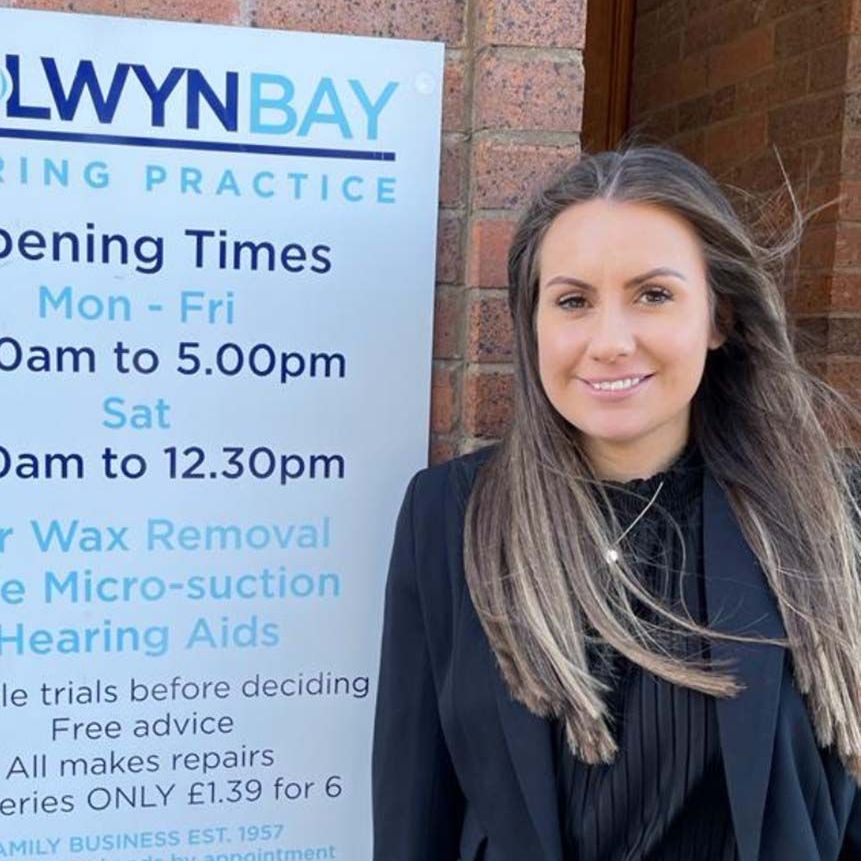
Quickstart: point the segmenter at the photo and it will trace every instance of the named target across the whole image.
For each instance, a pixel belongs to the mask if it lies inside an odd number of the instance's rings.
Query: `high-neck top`
[[[558,798],[566,861],[691,861],[735,861],[736,852],[719,744],[714,699],[664,681],[626,660],[605,643],[591,648],[592,670],[612,686],[607,702],[619,751],[613,764],[591,766],[573,758],[565,742],[563,726],[556,720],[554,727]],[[647,478],[602,482],[621,528],[631,530],[613,546],[624,555],[645,587],[684,615],[683,606],[699,622],[706,622],[702,544],[702,485],[704,466],[699,448],[692,441],[669,467]],[[671,642],[676,654],[708,654],[706,643],[694,635],[679,634]],[[654,612],[634,600],[634,610],[643,618],[656,621]],[[660,486],[655,502],[645,508]]]

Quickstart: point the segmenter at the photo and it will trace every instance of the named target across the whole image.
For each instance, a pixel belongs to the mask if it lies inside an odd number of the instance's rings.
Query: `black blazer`
[[[411,480],[399,515],[388,577],[373,749],[374,861],[563,861],[549,722],[532,714],[509,695],[475,611],[464,580],[462,544],[465,505],[477,470],[490,452],[486,449],[416,473]],[[818,747],[805,707],[790,671],[790,659],[783,648],[721,642],[712,645],[713,657],[732,659],[746,690],[737,698],[717,700],[719,732],[740,861],[861,861],[861,793],[834,754]],[[783,625],[772,594],[719,485],[705,473],[703,539],[709,621],[717,629],[783,637]]]

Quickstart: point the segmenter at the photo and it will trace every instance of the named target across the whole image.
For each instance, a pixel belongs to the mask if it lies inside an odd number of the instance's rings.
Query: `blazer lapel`
[[[770,645],[751,645],[726,641],[713,641],[710,654],[716,661],[729,662],[728,668],[745,687],[738,697],[717,699],[717,715],[731,811],[741,861],[756,861],[759,855],[763,816],[769,777],[784,658],[784,648]],[[706,469],[703,492],[703,544],[708,624],[717,631],[773,638],[785,638],[785,632],[777,604],[764,573],[744,538],[724,491]]]
[[[511,698],[501,673],[497,670],[494,674],[495,679],[497,703],[507,745],[526,804],[542,845],[545,857],[551,861],[562,861],[561,835],[558,813],[550,722],[535,715],[519,702]]]

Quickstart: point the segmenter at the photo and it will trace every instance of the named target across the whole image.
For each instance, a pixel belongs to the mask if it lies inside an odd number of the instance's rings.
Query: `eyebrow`
[[[687,280],[684,275],[676,270],[669,267],[657,267],[630,279],[624,285],[626,289],[632,288],[653,277],[660,276],[673,276],[687,282]],[[594,286],[582,280],[572,276],[558,275],[549,280],[544,286],[549,287],[555,284],[563,284],[575,286],[591,290],[595,290]]]

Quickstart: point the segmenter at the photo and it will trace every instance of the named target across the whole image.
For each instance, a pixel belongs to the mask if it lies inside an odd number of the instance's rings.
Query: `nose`
[[[611,363],[619,359],[629,356],[634,352],[636,345],[635,335],[631,323],[623,309],[611,303],[605,303],[598,308],[592,318],[593,326],[587,352],[590,359],[603,363]]]

